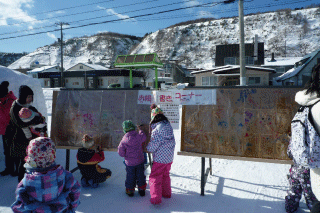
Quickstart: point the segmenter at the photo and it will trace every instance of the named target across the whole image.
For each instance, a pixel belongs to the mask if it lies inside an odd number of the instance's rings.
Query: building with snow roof
[[[240,65],[227,65],[225,66],[217,67],[209,70],[205,70],[195,71],[191,73],[195,76],[195,86],[233,86],[240,85]],[[275,73],[275,69],[253,66],[246,66],[246,77],[248,80],[248,85],[257,86],[270,86],[270,74]]]
[[[38,77],[38,74],[44,72],[59,72],[60,70],[60,66],[43,66],[31,70],[26,73],[29,76],[33,78],[39,79],[39,81],[42,87],[50,87],[50,81],[48,80],[42,79]]]
[[[65,88],[84,89],[94,89],[107,88],[111,84],[120,84],[121,88],[130,88],[129,70],[125,69],[107,68],[103,66],[95,64],[85,63],[79,63],[66,69],[63,73],[65,84]],[[44,87],[48,88],[61,87],[61,73],[58,69],[58,71],[48,72],[50,71],[43,71],[38,73],[38,78],[45,82]],[[133,71],[133,84],[136,85],[141,84],[142,72]]]
[[[303,57],[302,59],[295,63],[295,66],[289,70],[278,77],[274,78],[273,83],[273,85],[288,85],[303,86],[307,83],[310,78],[312,69],[316,64],[320,63],[320,49],[317,50]]]

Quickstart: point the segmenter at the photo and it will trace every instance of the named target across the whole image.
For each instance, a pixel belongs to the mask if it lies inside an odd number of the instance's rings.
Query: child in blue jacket
[[[25,159],[26,162],[24,166],[27,172],[22,180],[18,185],[16,191],[16,200],[11,207],[13,211],[18,213],[23,212],[75,212],[75,211],[80,203],[80,185],[70,172],[65,170],[62,166],[55,164],[56,152],[54,143],[50,138],[44,137],[38,137],[38,138],[31,140],[27,148],[27,155]]]

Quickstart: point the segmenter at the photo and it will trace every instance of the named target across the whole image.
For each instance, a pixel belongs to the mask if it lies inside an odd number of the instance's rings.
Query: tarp
[[[51,135],[52,139],[56,142],[58,147],[63,148],[78,148],[82,146],[82,135],[87,134],[93,137],[96,144],[105,149],[115,150],[118,146],[123,136],[122,122],[125,120],[132,120],[136,125],[145,124],[149,125],[150,119],[150,105],[142,105],[137,103],[138,97],[138,90],[63,90],[59,91],[54,91],[52,114]]]

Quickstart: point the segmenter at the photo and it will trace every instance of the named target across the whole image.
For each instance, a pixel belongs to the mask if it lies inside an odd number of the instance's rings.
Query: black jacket
[[[10,156],[13,157],[17,157],[21,158],[26,156],[26,149],[30,141],[26,138],[22,128],[27,127],[31,125],[35,125],[39,124],[43,122],[43,118],[36,116],[30,121],[25,123],[21,120],[19,116],[19,112],[23,106],[17,101],[19,100],[15,100],[12,105],[11,109],[10,110],[10,121],[5,133],[4,140],[6,140],[6,142],[10,147]],[[38,111],[35,107],[31,106],[27,107],[35,112],[39,112]]]

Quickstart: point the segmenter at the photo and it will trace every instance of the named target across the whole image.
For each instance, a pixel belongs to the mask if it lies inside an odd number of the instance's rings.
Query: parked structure
[[[294,68],[291,69],[286,72],[280,76],[276,78],[274,78],[273,85],[289,85],[304,86],[306,83],[310,78],[312,69],[316,64],[320,63],[320,49],[317,50],[305,56],[300,60],[296,62]]]

